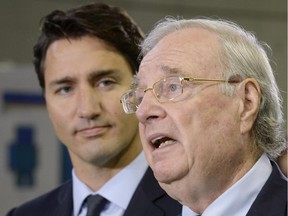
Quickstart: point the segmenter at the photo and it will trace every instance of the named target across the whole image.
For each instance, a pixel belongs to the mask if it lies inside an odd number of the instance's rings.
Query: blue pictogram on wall
[[[32,186],[34,183],[34,172],[36,167],[37,161],[37,153],[36,148],[33,137],[34,137],[34,129],[30,126],[18,126],[16,129],[16,135],[15,139],[9,146],[9,168],[15,173],[16,185],[19,186]]]
[[[34,178],[37,165],[38,154],[35,142],[34,137],[36,133],[32,123],[28,125],[16,125],[15,136],[14,140],[8,145],[9,151],[9,169],[13,171],[15,175],[15,179],[16,185],[21,186],[33,186],[35,180]],[[45,105],[45,100],[41,92],[26,92],[6,90],[2,94],[2,98],[4,106],[8,107],[12,106],[17,107],[20,105],[23,105],[19,107],[28,106],[41,106]],[[67,149],[64,145],[60,143],[60,151],[59,178],[59,182],[61,183],[71,179],[71,172],[72,166],[70,158]],[[41,145],[38,145],[38,151],[41,151]]]

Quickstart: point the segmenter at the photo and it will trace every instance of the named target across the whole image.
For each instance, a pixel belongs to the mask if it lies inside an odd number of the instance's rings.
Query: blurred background
[[[74,0],[1,0],[0,5],[0,116],[0,215],[4,215],[11,207],[18,205],[51,189],[70,178],[71,166],[65,150],[56,137],[50,124],[32,64],[32,48],[38,36],[40,19],[52,10],[57,9],[64,9],[94,1]],[[126,9],[146,34],[156,22],[167,15],[189,18],[203,16],[224,18],[234,21],[241,25],[247,30],[254,32],[259,39],[269,44],[272,49],[273,60],[272,64],[275,71],[277,80],[284,100],[284,108],[285,120],[287,117],[287,2],[282,0],[159,0],[102,0],[105,2],[120,6]]]

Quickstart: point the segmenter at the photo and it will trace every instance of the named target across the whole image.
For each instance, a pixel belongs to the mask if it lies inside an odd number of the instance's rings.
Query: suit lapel
[[[287,214],[287,182],[284,178],[280,172],[278,166],[274,163],[276,162],[271,161],[273,168],[272,172],[270,176],[265,184],[261,190],[259,194],[249,210],[249,211],[246,216],[260,216],[265,215],[286,216]]]
[[[170,198],[165,192],[159,185],[154,176],[151,169],[148,168],[144,176],[138,186],[125,212],[124,216],[136,216],[134,215],[141,216],[160,216],[169,215],[164,212],[170,212],[173,216],[177,215],[172,212],[176,212],[180,213],[182,208],[180,204]]]
[[[72,181],[70,181],[64,185],[63,186],[59,192],[56,201],[57,199],[57,202],[55,206],[55,214],[52,215],[57,216],[71,216],[72,214],[73,208],[73,204],[72,185]]]

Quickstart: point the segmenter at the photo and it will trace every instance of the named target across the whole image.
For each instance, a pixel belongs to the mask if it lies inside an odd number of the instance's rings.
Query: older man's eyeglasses
[[[144,95],[147,91],[151,90],[156,98],[160,103],[174,101],[178,97],[183,94],[184,80],[192,83],[199,82],[211,82],[234,83],[238,83],[242,81],[238,80],[233,80],[211,79],[187,77],[171,76],[172,77],[167,77],[158,81],[154,83],[152,87],[144,88],[139,88],[131,89],[122,95],[121,100],[122,105],[124,110],[126,114],[132,114],[136,112],[143,99]]]

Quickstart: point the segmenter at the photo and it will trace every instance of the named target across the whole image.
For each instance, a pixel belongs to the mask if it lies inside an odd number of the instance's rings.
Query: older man
[[[285,139],[283,135],[283,120],[280,94],[267,56],[263,46],[254,36],[235,24],[225,21],[206,19],[196,19],[186,20],[166,19],[158,24],[147,37],[142,46],[143,59],[138,73],[134,81],[132,89],[122,96],[122,103],[126,113],[135,113],[140,122],[140,134],[146,158],[162,188],[172,197],[184,205],[182,215],[222,216],[265,215],[287,216],[287,182],[273,160],[285,149]]]

